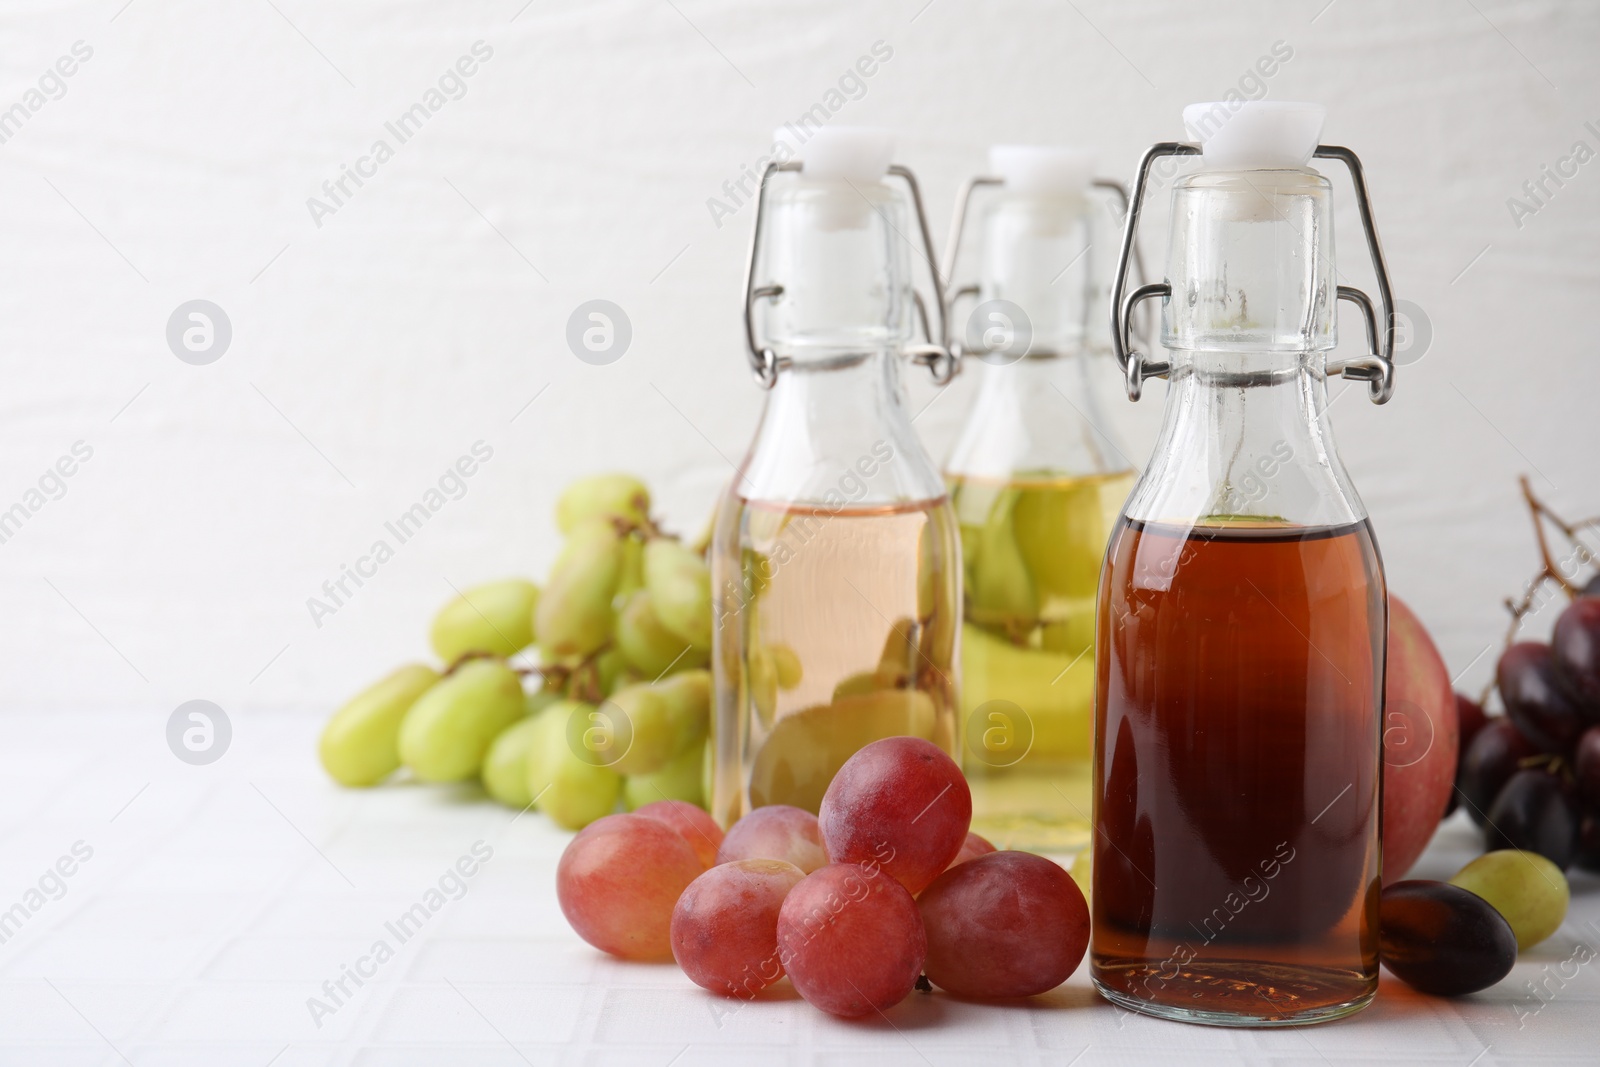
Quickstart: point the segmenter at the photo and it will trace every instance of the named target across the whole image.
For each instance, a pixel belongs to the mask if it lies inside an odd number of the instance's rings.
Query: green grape
[[[614,648],[609,648],[595,657],[592,664],[596,673],[598,686],[602,692],[609,693],[616,689],[627,673],[628,663],[620,651]]]
[[[468,660],[426,692],[407,712],[398,735],[400,760],[422,781],[441,782],[465,780],[478,774],[490,744],[503,729],[524,715],[526,705],[520,677],[502,661],[491,659]]]
[[[606,694],[609,697],[624,689],[637,685],[646,683],[651,680],[632,668],[626,668],[617,674],[611,684],[607,687]]]
[[[915,676],[917,659],[919,654],[916,642],[918,628],[914,620],[903,618],[893,623],[884,643],[877,666],[871,670],[847,675],[836,684],[831,699],[835,701],[885,690],[905,688]],[[794,669],[797,676],[800,662],[794,658]]]
[[[709,728],[710,672],[698,670],[672,676],[659,682],[633,686],[616,693],[601,710],[619,713],[631,733],[631,739],[609,763],[618,772],[625,775],[651,774],[661,770],[675,756],[704,739]]]
[[[570,484],[559,497],[556,508],[557,526],[564,535],[571,535],[580,524],[595,518],[618,519],[633,525],[641,525],[648,520],[651,503],[649,491],[643,482],[629,475],[618,473],[604,473],[583,478]]]
[[[576,753],[569,742],[569,725],[574,715],[587,715],[596,711],[593,705],[563,700],[552,705],[540,714],[538,730],[528,752],[526,788],[536,807],[564,829],[577,830],[614,811],[623,780],[611,767],[592,762]]]
[[[1096,594],[1107,531],[1118,513],[1127,484],[1125,475],[1109,479],[1095,478],[1047,483],[1048,488],[1021,489],[1012,510],[1015,542],[1038,590],[1047,599],[1054,597],[1093,601]]]
[[[680,542],[658,537],[647,543],[644,553],[644,570],[646,587],[650,593],[653,610],[664,626],[697,649],[710,650],[712,634],[712,608],[709,570],[703,560]]]
[[[1010,508],[1015,501],[1015,493],[1008,490],[997,501],[988,521],[978,534],[979,542],[971,571],[971,586],[967,593],[969,617],[974,621],[1008,632],[1019,628],[1030,629],[1038,615],[1038,599],[1027,564],[1018,545]]]
[[[770,653],[766,648],[756,647],[749,658],[746,680],[752,704],[761,722],[770,728],[775,715],[779,689],[776,666]]]
[[[482,653],[508,658],[533,642],[534,613],[539,599],[539,589],[534,583],[520,579],[510,579],[470,588],[444,605],[434,619],[430,634],[432,648],[445,663],[452,663],[465,653]]]
[[[629,812],[654,801],[666,799],[681,800],[704,807],[704,795],[702,779],[706,745],[690,745],[655,773],[627,777],[623,784],[623,801]]]
[[[766,652],[771,658],[778,687],[784,690],[791,690],[799,686],[803,676],[803,667],[797,654],[788,645],[777,643],[766,646]]]
[[[368,786],[378,783],[401,765],[398,742],[402,722],[412,706],[441,676],[431,668],[417,663],[404,666],[356,695],[330,717],[320,738],[319,753],[323,766],[332,778],[346,786]]]
[[[576,526],[554,565],[535,612],[535,625],[542,662],[553,663],[569,657],[589,655],[608,641],[614,620],[613,601],[621,575],[624,560],[623,539],[609,519],[593,519]]]
[[[741,574],[745,594],[752,602],[760,598],[770,586],[773,567],[768,556],[754,549],[746,548],[741,551]]]
[[[485,757],[481,773],[484,788],[493,798],[513,808],[521,809],[531,805],[532,796],[528,791],[528,759],[536,743],[541,743],[543,730],[539,714],[518,721],[506,728],[495,738]]]
[[[866,695],[888,687],[884,686],[876,670],[848,674],[837,683],[831,695],[831,699],[836,702],[844,699]]]
[[[553,690],[542,688],[525,693],[525,715],[531,717],[541,712],[547,707],[562,699],[561,694]]]
[[[1546,939],[1558,929],[1565,918],[1570,898],[1569,886],[1562,870],[1545,857],[1534,852],[1506,849],[1489,852],[1475,859],[1448,881],[1484,899],[1502,915],[1513,930],[1519,950],[1525,950]]]
[[[643,559],[644,541],[639,535],[629,534],[623,538],[622,546],[623,554],[621,569],[615,601],[619,603],[626,601],[634,592],[643,588]]]
[[[629,596],[617,617],[614,633],[615,643],[626,661],[648,679],[659,678],[670,669],[704,667],[708,658],[705,651],[694,649],[683,639],[664,626],[654,610],[649,592],[642,589]]]
[[[828,704],[813,706],[779,717],[755,756],[750,773],[749,797],[752,807],[786,803],[815,813],[827,788],[842,765],[862,747],[881,738],[904,735],[931,740],[937,728],[935,703],[928,694],[914,688],[877,691],[839,698]]]
[[[918,653],[916,641],[918,632],[916,621],[908,618],[902,618],[895,621],[885,639],[876,671],[878,677],[882,683],[881,688],[899,687],[907,684],[916,672]]]
[[[1074,656],[1091,647],[1093,643],[1096,614],[1093,601],[1086,603],[1086,610],[1073,611],[1065,621],[1045,623],[1040,626],[1040,647],[1047,652]]]

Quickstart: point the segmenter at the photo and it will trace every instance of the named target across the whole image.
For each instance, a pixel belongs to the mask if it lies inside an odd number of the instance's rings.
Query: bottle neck
[[[942,481],[916,436],[902,398],[897,348],[884,346],[864,352],[798,361],[781,372],[769,394],[754,440],[734,482],[733,492],[749,500],[807,504],[836,508],[939,499],[944,493]]]
[[[1125,508],[1128,518],[1182,526],[1230,521],[1311,526],[1340,526],[1365,518],[1366,512],[1337,453],[1328,416],[1323,351],[1294,352],[1174,351],[1162,431],[1149,465]]]
[[[1067,355],[1023,358],[1005,365],[968,361],[980,378],[974,405],[947,463],[947,473],[1003,481],[1019,475],[1054,476],[1088,476],[1130,471],[1134,466],[1124,446],[1112,433],[1098,397],[1097,383],[1117,381],[1109,354],[1078,349]]]
[[[911,248],[905,235],[915,231],[904,194],[883,182],[855,183],[779,174],[768,191],[754,275],[755,286],[770,293],[754,306],[757,341],[784,360],[827,367],[860,354],[904,345],[912,336]]]
[[[1343,525],[1365,517],[1365,511],[1338,456],[1327,416],[1325,357],[1335,344],[1333,245],[1328,181],[1312,170],[1291,168],[1242,172],[1202,171],[1183,178],[1175,185],[1167,273],[1172,295],[1164,302],[1162,342],[1172,365],[1163,428],[1151,462],[1129,501],[1128,517],[1178,525],[1235,521],[1316,526]]]
[[[983,230],[979,292],[980,302],[1004,301],[1018,309],[1025,319],[1032,351],[1065,354],[1086,346],[1103,346],[1104,295],[1096,248],[1112,243],[1085,195],[1075,192],[1041,193],[1006,192],[987,214]],[[982,333],[990,324],[977,319],[971,324],[980,334],[967,340],[969,349],[981,350]]]

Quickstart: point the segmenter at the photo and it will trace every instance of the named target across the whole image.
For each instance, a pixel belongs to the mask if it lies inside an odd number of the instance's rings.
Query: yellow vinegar
[[[1007,481],[959,475],[947,476],[962,543],[964,578],[960,702],[964,768],[973,790],[973,829],[1001,846],[1066,851],[1086,845],[1091,828],[1094,667],[1093,647],[1098,579],[1109,536],[1135,478],[1132,471],[1086,476],[1020,473]]]

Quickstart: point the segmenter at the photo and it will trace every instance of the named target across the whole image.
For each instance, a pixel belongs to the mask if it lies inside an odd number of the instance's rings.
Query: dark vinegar
[[[1095,838],[1093,862],[1093,975],[1105,995],[1127,1008],[1196,1021],[1278,1024],[1336,1017],[1364,1006],[1377,987],[1381,727],[1386,635],[1386,597],[1377,550],[1367,523],[1315,528],[1235,523],[1187,528],[1123,520],[1112,536],[1099,597],[1096,685]]]

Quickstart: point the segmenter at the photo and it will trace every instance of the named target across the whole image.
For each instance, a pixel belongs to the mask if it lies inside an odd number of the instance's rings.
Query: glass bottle
[[[1094,181],[1090,154],[1063,148],[999,145],[990,151],[990,177],[974,179],[960,199],[949,245],[947,279],[959,265],[963,222],[974,188],[994,185],[978,224],[978,285],[959,289],[951,299],[976,298],[963,336],[962,353],[984,362],[975,403],[944,470],[961,533],[964,565],[961,714],[965,769],[974,793],[974,829],[1001,846],[1062,851],[1086,845],[1090,830],[1093,672],[1092,648],[1097,581],[1109,533],[1134,479],[1133,463],[1101,414],[1097,386],[1118,381],[1103,310],[1110,279],[1104,265],[1127,196],[1116,182]]]
[[[946,379],[952,362],[943,348],[911,344],[917,299],[912,286],[912,253],[928,256],[927,227],[912,174],[890,163],[893,142],[881,131],[832,126],[811,133],[793,159],[771,163],[763,173],[746,287],[747,340],[758,380],[770,390],[754,439],[719,509],[712,551],[715,698],[712,814],[726,826],[754,807],[781,802],[815,812],[834,771],[858,748],[881,737],[914,734],[958,754],[954,711],[960,578],[956,524],[940,476],[913,433],[901,396],[898,362],[909,353]],[[915,250],[906,236],[920,231],[924,248]]]
[[[1132,398],[1145,377],[1166,376],[1170,382],[1161,437],[1117,524],[1101,578],[1097,639],[1092,978],[1105,997],[1128,1009],[1192,1022],[1254,1026],[1290,1025],[1335,1018],[1365,1007],[1377,988],[1381,749],[1387,613],[1383,569],[1366,513],[1336,452],[1327,412],[1326,377],[1333,373],[1368,381],[1372,399],[1383,403],[1392,389],[1392,301],[1358,160],[1349,150],[1318,145],[1324,111],[1313,104],[1191,105],[1184,121],[1203,144],[1157,144],[1143,158],[1123,240],[1124,267],[1148,170],[1156,156],[1201,154],[1201,168],[1174,183],[1166,282],[1142,286],[1124,302],[1121,269],[1113,291],[1113,340]],[[1383,343],[1369,297],[1335,281],[1331,183],[1308,165],[1313,156],[1343,161],[1351,171],[1382,298]],[[1141,299],[1162,297],[1162,363],[1126,349],[1126,318]],[[1371,355],[1331,367],[1338,299],[1351,300],[1365,313]]]

